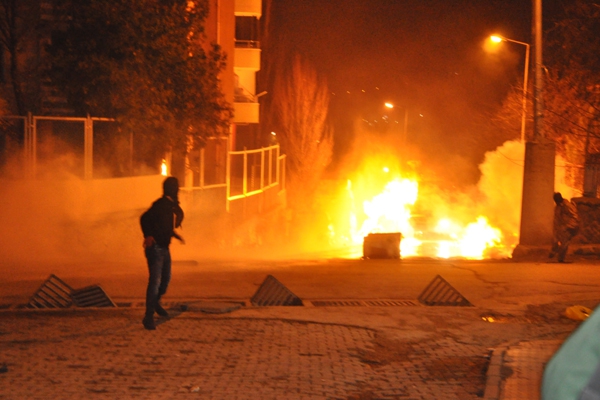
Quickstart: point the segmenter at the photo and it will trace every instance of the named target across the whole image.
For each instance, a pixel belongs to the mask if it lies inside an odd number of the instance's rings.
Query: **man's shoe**
[[[168,317],[169,315],[167,311],[158,303],[157,302],[155,309],[155,311],[159,316],[164,317]]]
[[[143,320],[143,325],[145,329],[150,330],[155,330],[156,328],[154,320],[155,319],[151,316],[146,316]]]

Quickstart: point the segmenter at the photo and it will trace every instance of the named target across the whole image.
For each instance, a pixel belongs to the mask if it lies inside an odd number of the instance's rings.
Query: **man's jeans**
[[[147,260],[149,272],[149,278],[146,296],[146,316],[153,316],[156,305],[159,301],[162,295],[166,293],[171,277],[171,257],[169,247],[160,247],[156,244],[145,249],[145,253]]]

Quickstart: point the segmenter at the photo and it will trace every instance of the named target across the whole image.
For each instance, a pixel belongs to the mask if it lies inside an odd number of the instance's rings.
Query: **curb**
[[[486,385],[484,395],[484,399],[489,400],[501,400],[502,372],[502,367],[505,353],[509,346],[502,346],[494,349],[491,358],[486,375]]]

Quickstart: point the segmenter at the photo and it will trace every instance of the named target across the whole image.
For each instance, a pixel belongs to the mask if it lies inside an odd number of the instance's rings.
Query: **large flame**
[[[424,221],[414,214],[415,205],[419,202],[419,184],[418,179],[399,176],[390,178],[388,168],[383,168],[383,174],[372,174],[370,178],[379,177],[385,184],[357,185],[364,191],[355,188],[351,180],[347,180],[346,191],[350,205],[347,216],[349,233],[344,233],[330,224],[330,235],[349,238],[354,245],[360,245],[369,233],[379,233],[400,232],[402,236],[400,252],[402,257],[419,256],[426,256],[443,258],[458,257],[473,259],[481,259],[486,257],[493,248],[497,254],[502,246],[502,232],[491,225],[484,215],[475,216],[465,223],[453,215],[444,216],[434,221]],[[370,189],[383,186],[383,190],[378,193],[364,193]],[[364,199],[361,207],[355,207],[356,199]]]
[[[502,244],[502,234],[500,230],[491,226],[485,216],[479,216],[476,221],[470,223],[464,227],[448,219],[441,219],[435,229],[436,232],[447,235],[449,240],[439,240],[438,252],[437,256],[442,258],[457,257],[463,257],[473,259],[482,259],[490,248],[496,248]]]
[[[370,200],[365,200],[363,204],[363,210],[367,217],[364,221],[359,231],[352,234],[353,239],[362,241],[362,238],[369,233],[374,233],[395,232],[399,231],[406,232],[412,231],[412,227],[409,222],[411,217],[410,207],[414,204],[417,199],[418,191],[418,183],[407,179],[394,179],[386,185],[383,192],[375,196]],[[351,190],[351,183],[349,180],[349,187]]]

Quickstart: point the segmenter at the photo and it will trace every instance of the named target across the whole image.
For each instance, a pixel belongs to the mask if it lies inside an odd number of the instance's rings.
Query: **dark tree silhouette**
[[[116,118],[124,128],[135,132],[137,143],[146,144],[147,148],[173,149],[174,161],[173,172],[177,175],[182,173],[184,155],[190,146],[201,145],[207,137],[226,133],[232,108],[225,102],[217,76],[224,66],[225,60],[217,44],[209,44],[204,34],[204,22],[208,12],[208,1],[189,2],[185,0],[116,0],[108,3],[102,0],[91,0],[87,2],[65,2],[66,24],[65,29],[56,33],[48,50],[51,60],[48,74],[53,84],[67,96],[70,105],[79,114],[89,114]]]
[[[274,105],[281,130],[279,134],[283,149],[287,156],[287,166],[290,185],[290,199],[292,203],[303,202],[312,197],[322,176],[325,169],[331,161],[333,146],[332,130],[328,120],[329,94],[326,83],[318,77],[316,71],[307,63],[303,61],[297,55],[294,59],[289,71],[278,75],[275,86],[277,91],[274,97]]]

